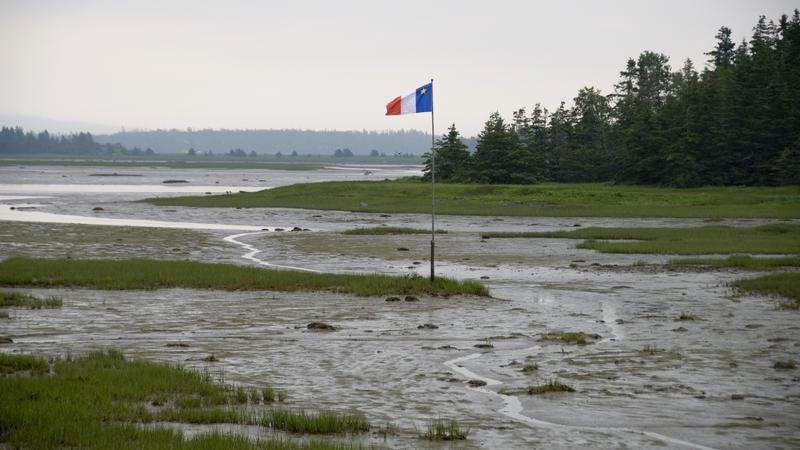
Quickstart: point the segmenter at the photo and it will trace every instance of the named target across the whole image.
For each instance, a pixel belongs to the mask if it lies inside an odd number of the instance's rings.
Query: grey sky
[[[513,110],[539,102],[552,109],[562,100],[570,101],[579,88],[591,84],[609,93],[627,59],[649,49],[667,54],[674,69],[690,56],[701,69],[720,25],[732,27],[736,41],[748,36],[760,13],[775,19],[798,5],[791,1],[575,1],[261,1],[72,1],[0,0],[0,114],[27,115],[138,128],[258,128],[363,129],[374,130],[409,128],[429,130],[429,114],[386,117],[384,105],[395,96],[404,95],[433,77],[437,132],[453,121],[464,134],[476,134],[491,112],[498,110],[508,118]]]

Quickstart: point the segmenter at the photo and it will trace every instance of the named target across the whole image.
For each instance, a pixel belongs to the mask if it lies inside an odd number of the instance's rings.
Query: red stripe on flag
[[[387,110],[386,115],[401,115],[401,98],[402,97],[398,96],[387,104],[386,107]]]

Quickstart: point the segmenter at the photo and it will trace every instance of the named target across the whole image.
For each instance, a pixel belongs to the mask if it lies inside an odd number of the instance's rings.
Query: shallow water
[[[401,433],[385,441],[375,433],[361,438],[364,443],[403,448],[429,445],[415,438],[431,417],[455,418],[472,428],[468,441],[455,447],[514,448],[800,448],[800,372],[772,369],[775,360],[800,359],[798,312],[778,310],[773,300],[748,296],[732,299],[726,282],[756,274],[748,272],[657,272],[607,267],[615,264],[662,263],[665,257],[649,255],[609,255],[574,248],[575,241],[556,239],[491,239],[481,243],[478,232],[490,230],[546,230],[588,226],[699,226],[703,220],[440,217],[439,224],[452,232],[437,237],[439,274],[481,280],[490,287],[494,299],[422,297],[419,302],[386,303],[383,298],[365,298],[325,293],[220,292],[177,289],[121,292],[72,289],[24,289],[38,295],[61,295],[65,306],[56,310],[16,310],[0,324],[0,333],[15,339],[0,350],[53,355],[114,346],[134,356],[210,369],[228,382],[255,387],[268,383],[287,390],[291,404],[308,408],[359,409],[376,425],[395,424]],[[352,237],[334,233],[343,229],[378,224],[424,227],[429,218],[423,215],[380,215],[276,209],[244,210],[161,208],[127,201],[143,197],[132,193],[64,193],[55,189],[50,199],[2,199],[6,205],[37,204],[35,212],[93,217],[92,206],[102,205],[105,218],[263,227],[299,226],[312,232],[198,231],[215,244],[191,257],[242,264],[265,264],[335,272],[427,273],[428,236]],[[498,394],[499,389],[541,384],[553,378],[573,386],[577,393],[536,396]],[[582,347],[539,340],[544,332],[559,330],[599,334],[597,342]],[[313,320],[331,323],[340,330],[330,333],[309,332],[304,326]],[[32,241],[26,251],[41,255],[49,243]],[[539,366],[532,374],[520,371],[526,358]],[[284,176],[325,178],[326,174],[291,173]],[[488,382],[485,387],[468,387],[469,378]],[[211,352],[220,359],[216,364],[202,361]],[[677,321],[682,313],[692,314],[699,320]],[[734,225],[752,225],[762,221],[725,221]],[[142,184],[163,175],[150,173],[141,178]],[[192,178],[174,169],[168,178]],[[241,431],[256,435],[263,432],[246,426]],[[652,354],[641,352],[645,345],[657,348]],[[437,329],[418,329],[425,323],[438,325]],[[480,350],[474,345],[487,343],[494,347]],[[10,188],[0,195],[21,195]],[[81,169],[83,174],[110,169]],[[167,347],[178,341],[189,347]]]

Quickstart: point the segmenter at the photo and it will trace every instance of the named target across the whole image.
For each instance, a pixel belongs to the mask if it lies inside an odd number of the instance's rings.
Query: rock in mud
[[[383,218],[387,218],[392,217],[388,214],[380,214],[380,217]]]
[[[491,344],[487,343],[481,343],[479,344],[475,344],[474,346],[475,348],[484,349],[491,349],[495,347]]]
[[[394,296],[390,296],[385,299],[386,302],[399,302],[401,299],[398,297]]]
[[[491,279],[490,278],[490,277],[485,275],[483,276],[481,276],[480,279],[485,280]]]
[[[165,180],[161,182],[165,184],[184,183],[188,183],[188,181],[186,180],[168,179],[170,180]]]
[[[95,207],[91,210],[94,211],[102,211],[105,209],[101,207]]]
[[[418,302],[419,300],[419,298],[415,296],[409,295],[408,295],[403,299],[407,302]]]
[[[416,328],[421,329],[437,329],[439,328],[437,325],[429,323],[425,323],[425,324],[420,325]]]
[[[686,332],[689,330],[684,327],[679,327],[671,330],[674,332]]]
[[[274,231],[279,232],[285,231],[284,230],[284,228],[275,228]]]
[[[300,227],[294,226],[296,227],[294,227],[289,231],[296,232],[302,231],[304,230]]]
[[[397,251],[409,251],[409,249],[405,247],[399,247],[398,246]]]
[[[309,330],[318,331],[335,331],[336,329],[335,327],[329,324],[322,322],[312,322],[307,325],[307,329]]]
[[[439,350],[458,350],[457,348],[451,345],[446,345],[438,347]]]
[[[744,400],[745,398],[745,396],[741,394],[732,394],[731,396],[731,400]]]
[[[175,347],[186,348],[190,346],[188,343],[180,342],[175,342],[173,343],[168,343],[164,346],[169,347]]]
[[[482,380],[472,379],[473,380],[469,380],[467,384],[471,387],[480,387],[485,386],[488,384],[486,382]]]
[[[13,339],[11,337],[5,336],[0,336],[0,344],[4,344],[13,343]]]

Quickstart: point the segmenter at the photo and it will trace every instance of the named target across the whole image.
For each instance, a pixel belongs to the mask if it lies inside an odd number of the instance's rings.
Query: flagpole
[[[430,260],[430,281],[434,282],[435,277],[434,270],[435,248],[435,145],[433,95],[433,78],[431,78],[431,134],[432,138],[431,153],[431,169],[432,191],[431,237]]]

